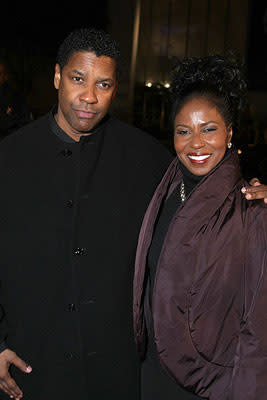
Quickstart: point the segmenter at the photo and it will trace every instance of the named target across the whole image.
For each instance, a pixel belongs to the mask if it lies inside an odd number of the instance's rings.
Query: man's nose
[[[97,96],[94,87],[86,87],[80,95],[80,100],[89,104],[93,104],[98,102]]]

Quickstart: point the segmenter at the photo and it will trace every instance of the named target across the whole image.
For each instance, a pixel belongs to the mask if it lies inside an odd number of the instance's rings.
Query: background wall
[[[248,173],[261,175],[266,181],[267,175],[266,146],[267,142],[267,4],[256,0],[132,0],[121,2],[108,0],[109,18],[108,29],[121,44],[123,56],[126,61],[125,74],[122,79],[117,99],[113,107],[113,112],[117,115],[147,131],[167,145],[171,147],[171,128],[169,118],[170,111],[168,101],[168,94],[169,74],[175,57],[194,56],[201,56],[217,53],[225,54],[230,50],[241,56],[245,62],[249,88],[249,103],[244,118],[241,131],[235,135],[235,140],[242,153],[241,158],[244,170]],[[133,41],[136,37],[135,25],[137,19],[139,23],[137,53],[133,61]],[[135,64],[134,72],[130,67]],[[140,6],[140,15],[136,10]]]

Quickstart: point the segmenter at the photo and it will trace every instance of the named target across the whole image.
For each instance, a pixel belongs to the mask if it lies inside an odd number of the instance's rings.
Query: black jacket
[[[5,339],[7,346],[33,367],[33,372],[26,376],[16,369],[12,369],[13,376],[24,392],[24,400],[72,400],[117,398],[138,399],[138,365],[132,331],[132,283],[135,251],[139,229],[148,203],[172,157],[167,150],[148,135],[113,118],[109,118],[95,133],[77,143],[62,140],[63,133],[55,123],[51,113],[6,138],[0,144],[0,229],[1,279],[0,302],[2,306],[1,340]]]

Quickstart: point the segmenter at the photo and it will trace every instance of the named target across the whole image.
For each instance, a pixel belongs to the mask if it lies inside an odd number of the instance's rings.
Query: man
[[[29,120],[28,112],[26,104],[23,98],[19,92],[13,88],[10,83],[9,74],[9,69],[7,63],[4,59],[0,59],[0,138],[4,137],[26,124]]]
[[[0,302],[2,309],[0,340],[3,351],[0,355],[0,387],[7,394],[19,400],[24,392],[25,400],[82,399],[138,399],[138,364],[132,330],[132,286],[135,249],[141,221],[153,192],[172,158],[167,150],[147,134],[106,115],[117,90],[117,66],[119,62],[119,50],[109,35],[99,31],[83,29],[71,33],[60,47],[55,70],[54,83],[58,93],[58,105],[50,113],[3,140],[0,147],[0,184],[2,189],[0,223],[1,285]]]
[[[23,128],[3,141],[0,147],[0,183],[2,190],[0,202],[0,228],[1,280],[0,303],[2,307],[0,338],[0,387],[8,395],[16,399],[39,400],[107,399],[111,398],[133,400],[138,398],[138,364],[132,330],[132,283],[135,252],[140,225],[147,206],[155,189],[172,158],[168,151],[148,135],[106,114],[117,89],[117,69],[119,61],[119,50],[108,34],[92,29],[83,29],[71,33],[60,46],[55,72],[54,83],[58,93],[58,105],[47,115]]]

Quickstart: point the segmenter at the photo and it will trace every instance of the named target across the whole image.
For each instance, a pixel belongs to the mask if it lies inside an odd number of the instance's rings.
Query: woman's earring
[[[227,145],[227,146],[229,150],[232,146],[232,143],[230,141]]]

